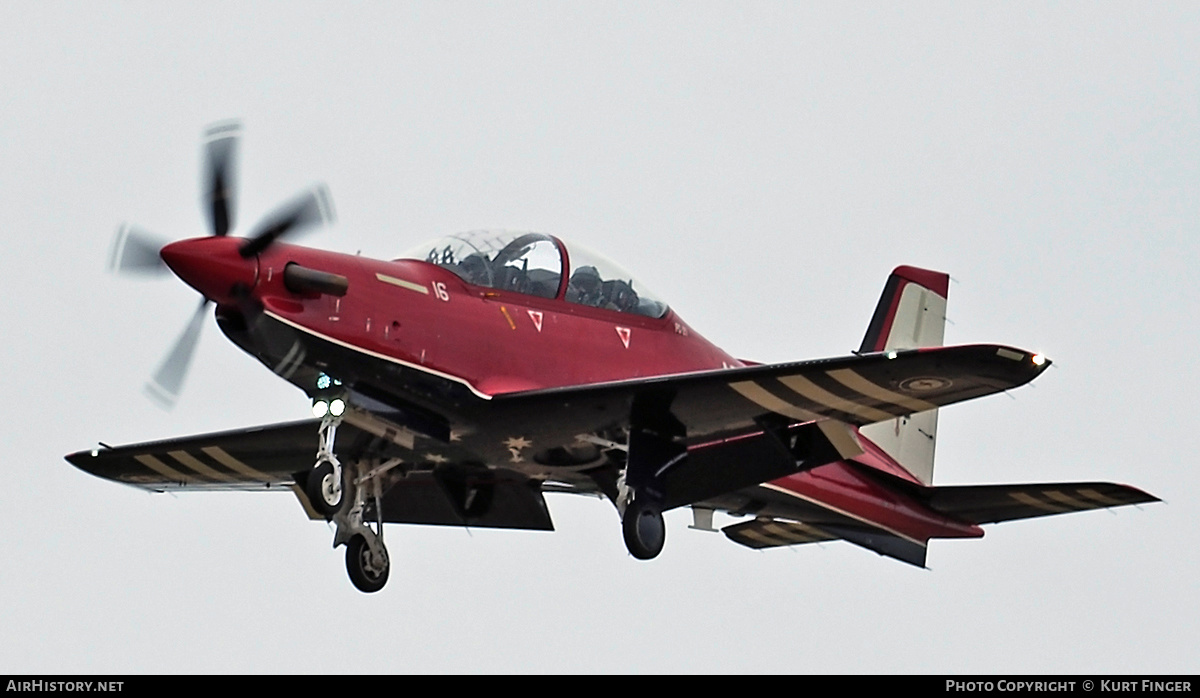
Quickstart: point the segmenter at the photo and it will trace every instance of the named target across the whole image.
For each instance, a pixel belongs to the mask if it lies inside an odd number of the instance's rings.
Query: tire
[[[636,499],[626,508],[622,523],[623,535],[629,553],[636,559],[647,560],[657,557],[665,545],[666,526],[661,511],[653,503],[640,502]]]
[[[317,512],[329,518],[338,513],[344,504],[346,488],[343,482],[334,493],[334,469],[332,464],[328,462],[322,462],[309,473],[306,485],[306,493],[312,505]]]
[[[347,545],[346,558],[347,571],[352,582],[356,588],[365,593],[374,593],[383,588],[388,579],[390,568],[390,561],[384,548],[382,564],[377,564],[364,536],[360,534],[352,537]]]

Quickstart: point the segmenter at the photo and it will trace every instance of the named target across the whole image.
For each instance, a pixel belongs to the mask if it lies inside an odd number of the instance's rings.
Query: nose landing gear
[[[339,409],[335,415],[331,410],[322,415],[316,464],[307,476],[305,491],[313,507],[336,525],[333,546],[346,545],[346,565],[348,574],[354,586],[364,593],[378,592],[386,584],[390,570],[390,559],[383,541],[382,488],[381,476],[402,461],[393,459],[383,463],[356,461],[343,467],[334,452],[336,431],[343,418],[343,410]],[[368,500],[373,503],[375,518],[374,527],[364,520]]]

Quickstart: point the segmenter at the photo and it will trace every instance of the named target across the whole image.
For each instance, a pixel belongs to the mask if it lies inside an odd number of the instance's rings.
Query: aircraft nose
[[[221,304],[233,303],[256,285],[258,271],[257,257],[243,258],[239,253],[241,240],[237,238],[212,236],[179,241],[167,245],[160,250],[160,256],[176,275],[209,299]]]

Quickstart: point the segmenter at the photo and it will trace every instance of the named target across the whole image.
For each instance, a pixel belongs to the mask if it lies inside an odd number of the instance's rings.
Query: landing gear
[[[373,593],[383,588],[387,581],[390,568],[390,559],[383,540],[382,489],[381,476],[394,466],[401,464],[398,458],[383,463],[357,461],[346,469],[343,491],[347,499],[346,505],[332,518],[336,526],[334,547],[346,544],[346,565],[349,576],[354,586],[364,593]],[[368,500],[372,501],[375,518],[373,526],[364,520]]]
[[[670,502],[667,478],[672,470],[687,460],[688,451],[684,439],[687,429],[669,412],[673,394],[646,393],[636,397],[632,406],[625,467],[617,481],[615,504],[621,517],[623,537],[629,553],[636,559],[647,560],[657,557],[665,546],[666,526],[662,513]]]
[[[345,489],[341,481],[340,473],[341,467],[335,468],[334,464],[329,462],[319,462],[308,475],[306,493],[314,507],[320,514],[330,518],[341,509],[344,498]]]
[[[328,518],[332,518],[342,509],[345,499],[344,474],[340,463],[334,452],[334,447],[337,427],[342,422],[342,414],[326,413],[322,418],[319,434],[319,442],[316,463],[308,475],[305,490],[314,510]]]
[[[666,528],[664,519],[658,506],[643,497],[639,498],[635,497],[626,507],[622,519],[623,537],[629,552],[635,559],[646,560],[655,558],[663,549],[665,542]]]
[[[305,491],[313,508],[335,524],[333,547],[346,545],[346,567],[353,585],[364,593],[378,592],[386,584],[390,569],[390,558],[383,542],[382,483],[384,474],[401,463],[400,459],[363,461],[357,460],[343,467],[334,452],[336,431],[343,418],[345,403],[338,398],[328,404],[342,403],[336,412],[331,408],[322,414],[316,463],[306,476]],[[364,520],[368,502],[373,503],[374,525]]]
[[[356,533],[348,542],[346,553],[346,564],[349,577],[356,588],[365,593],[372,593],[380,590],[386,584],[390,568],[390,563],[386,549],[380,541],[375,551],[364,536]]]

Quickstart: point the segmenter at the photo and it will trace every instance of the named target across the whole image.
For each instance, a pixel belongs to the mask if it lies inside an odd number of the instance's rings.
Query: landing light
[[[322,390],[329,388],[332,382],[330,376],[324,373],[320,373],[316,380],[316,385],[317,389]]]
[[[339,417],[344,413],[346,405],[343,399],[338,398],[333,400],[329,403],[329,413],[335,417]]]
[[[1035,354],[1031,357],[1032,363],[1036,366],[1043,366],[1046,362],[1046,357],[1039,353],[1040,354]]]
[[[329,404],[324,401],[319,400],[313,403],[312,412],[314,417],[321,418],[325,416],[329,411]]]

